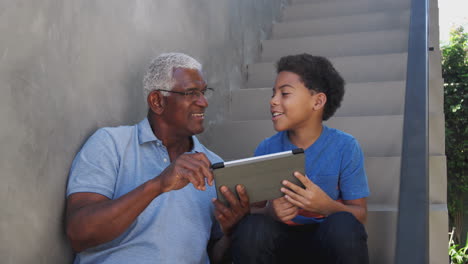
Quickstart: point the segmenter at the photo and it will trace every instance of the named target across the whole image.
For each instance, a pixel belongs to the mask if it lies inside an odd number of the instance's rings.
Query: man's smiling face
[[[193,136],[191,135],[202,133],[204,129],[203,125],[205,109],[209,106],[207,100],[202,94],[199,97],[174,93],[170,93],[167,97],[167,104],[164,111],[166,117],[166,121],[174,130],[178,134],[182,136]],[[175,81],[172,91],[183,92],[189,92],[194,90],[201,91],[207,90],[207,85],[200,71],[195,69],[175,68],[173,71],[173,78]]]

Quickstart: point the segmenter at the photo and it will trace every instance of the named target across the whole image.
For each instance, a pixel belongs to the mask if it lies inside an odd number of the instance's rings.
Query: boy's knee
[[[367,234],[364,227],[351,213],[345,212],[339,212],[328,216],[324,222],[320,224],[320,239],[323,257],[331,263],[341,263],[342,260],[346,259],[346,263],[357,263],[362,264],[369,263],[368,259],[367,238]]]
[[[341,248],[358,244],[363,242],[366,243],[367,239],[367,235],[364,227],[355,217],[355,216],[348,212],[339,212],[328,216],[325,222],[321,224],[325,230],[322,230],[322,238],[327,242],[328,246],[334,247],[335,246]]]

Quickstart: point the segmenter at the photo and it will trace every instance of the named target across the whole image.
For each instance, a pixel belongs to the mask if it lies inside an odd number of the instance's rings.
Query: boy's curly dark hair
[[[277,63],[277,73],[284,71],[292,72],[300,76],[301,80],[307,89],[325,93],[327,100],[325,105],[322,120],[328,120],[333,115],[340,106],[344,95],[344,87],[345,83],[343,79],[333,66],[329,60],[323,57],[309,55],[311,54],[303,53],[305,54],[291,55],[282,57]]]

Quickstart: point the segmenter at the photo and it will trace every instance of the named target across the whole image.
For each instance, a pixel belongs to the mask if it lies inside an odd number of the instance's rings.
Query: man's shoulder
[[[137,127],[136,125],[127,125],[123,126],[107,127],[102,127],[96,130],[96,132],[91,136],[93,137],[104,140],[104,141],[109,140],[116,142],[114,143],[122,142],[129,138],[133,135],[135,134]]]
[[[129,136],[133,134],[137,128],[137,125],[120,125],[122,126],[107,127],[103,127],[98,129],[96,132],[97,134],[100,130],[101,132],[99,133],[104,133],[112,137],[122,137]]]
[[[130,142],[135,131],[135,126],[119,126],[117,127],[105,127],[99,128],[87,139],[80,152],[87,150],[90,151],[94,151],[105,150],[114,152],[117,151],[118,153],[120,148],[126,145]]]

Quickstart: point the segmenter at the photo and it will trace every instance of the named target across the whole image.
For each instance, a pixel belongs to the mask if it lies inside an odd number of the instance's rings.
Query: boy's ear
[[[149,107],[155,114],[159,115],[163,113],[165,107],[165,103],[164,96],[159,92],[161,91],[153,91],[148,95],[147,100],[147,102]]]
[[[314,106],[314,110],[318,110],[322,109],[325,105],[327,101],[327,98],[325,94],[323,93],[318,93],[317,95],[316,93],[316,98]]]

